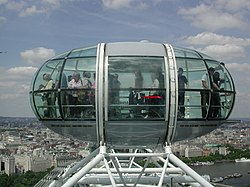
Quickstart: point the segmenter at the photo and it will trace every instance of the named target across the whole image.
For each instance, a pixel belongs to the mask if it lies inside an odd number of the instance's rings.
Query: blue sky
[[[45,61],[53,56],[74,48],[95,45],[101,42],[136,41],[147,40],[154,42],[169,43],[175,46],[193,48],[224,62],[231,73],[235,82],[237,91],[237,98],[232,117],[250,117],[250,78],[249,74],[250,68],[250,0],[194,0],[190,1],[184,0],[39,0],[0,0],[0,112],[0,116],[34,116],[30,107],[28,93],[31,80],[35,72]]]

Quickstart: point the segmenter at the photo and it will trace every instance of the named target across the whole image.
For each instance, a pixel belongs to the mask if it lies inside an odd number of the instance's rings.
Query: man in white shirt
[[[68,87],[71,89],[79,89],[83,87],[82,82],[82,80],[80,78],[80,73],[74,73],[72,79],[68,84]],[[72,97],[70,97],[72,100],[68,102],[72,105],[80,105],[80,103],[78,99],[78,95],[79,91],[77,90],[73,90],[72,93]],[[70,108],[70,112],[71,116],[78,117],[80,117],[81,111],[80,107],[78,106],[74,107],[72,107]]]

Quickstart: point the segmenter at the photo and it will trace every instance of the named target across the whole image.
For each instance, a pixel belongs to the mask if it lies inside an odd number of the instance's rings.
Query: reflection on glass
[[[76,49],[72,51],[71,52],[68,57],[70,58],[73,57],[94,57],[96,56],[96,52],[97,48],[95,45],[94,47],[84,48],[84,51],[82,48],[78,49]]]
[[[108,115],[110,120],[115,120],[122,119],[131,120],[138,119],[136,120],[155,119],[164,119],[165,115],[165,82],[164,84],[165,78],[164,57],[110,57],[108,63],[108,99],[109,97]]]
[[[50,91],[46,91],[48,92],[37,92],[35,95],[35,104],[37,108],[37,110],[39,114],[42,118],[56,118],[60,116],[59,111],[58,105],[56,103],[56,92]]]
[[[201,56],[195,51],[188,49],[181,48],[175,47],[173,47],[174,52],[176,57],[192,58],[201,58]]]
[[[45,63],[39,70],[34,78],[31,93],[31,103],[34,103],[33,109],[37,115],[43,119],[68,119],[78,120],[95,119],[95,94],[96,54],[97,50],[96,46],[83,49],[76,49],[53,58]],[[131,120],[149,120],[147,119],[165,120],[166,106],[171,104],[169,100],[166,100],[166,96],[171,94],[166,92],[165,80],[168,82],[170,75],[174,81],[174,73],[165,73],[165,61],[164,57],[138,56],[108,56],[107,73],[101,82],[108,91],[107,96],[108,109],[106,115],[108,114],[109,120],[118,120],[122,119]],[[235,90],[232,79],[224,64],[214,60],[208,56],[199,53],[195,51],[181,48],[174,48],[176,60],[177,70],[182,68],[182,75],[186,80],[178,78],[178,106],[178,120],[195,119],[206,119],[227,118],[234,104]],[[212,74],[209,73],[209,67],[214,69]],[[75,73],[78,73],[78,80],[76,82]],[[206,87],[202,84],[206,81]],[[72,86],[79,83],[79,86]]]
[[[178,79],[179,95],[179,111],[178,119],[185,119],[200,118],[207,119],[226,118],[229,114],[232,107],[233,94],[233,90],[234,90],[232,81],[223,63],[219,63],[213,60],[206,60],[181,57],[176,59],[178,69],[183,69],[183,74],[187,79],[187,83],[185,87],[181,86],[182,79]],[[183,93],[185,93],[183,102]],[[182,94],[182,98],[180,98],[181,93]]]
[[[95,82],[95,77],[93,76],[95,72],[96,57],[86,57],[84,58],[74,58],[72,59],[68,58],[64,61],[66,59],[60,60],[54,59],[47,62],[42,67],[37,74],[34,88],[36,93],[35,96],[35,105],[40,117],[44,119],[50,118],[57,119],[64,118],[79,119],[77,118],[86,119],[91,119],[95,118],[95,107],[94,102],[95,92],[95,88],[92,87],[92,82]],[[78,51],[75,55],[79,52],[79,55],[86,54]],[[91,50],[85,53],[87,54],[91,54]]]

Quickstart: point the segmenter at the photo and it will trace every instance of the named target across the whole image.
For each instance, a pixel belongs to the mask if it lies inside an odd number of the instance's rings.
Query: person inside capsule
[[[207,73],[203,74],[201,81],[202,81],[202,85],[203,91],[201,91],[201,97],[202,113],[202,117],[205,118],[206,118],[207,114],[207,110],[208,110],[207,108],[209,105],[210,104],[209,99],[209,92],[208,92],[210,89],[210,80],[213,80],[213,74],[215,70],[213,67],[210,67],[208,70],[208,75]],[[211,117],[211,109],[208,113],[208,116]]]
[[[80,105],[80,102],[78,98],[80,92],[79,91],[81,90],[72,90],[70,94],[71,94],[72,98],[71,96],[69,102],[70,105],[75,105],[72,107],[70,107],[70,115],[73,117],[77,117],[79,118],[81,114],[81,110],[79,106],[77,105]],[[75,72],[72,77],[71,81],[69,82],[68,87],[71,89],[78,89],[82,88],[82,81],[80,77],[80,73],[76,72]]]
[[[80,89],[82,90],[78,92],[78,100],[80,105],[87,105],[91,104],[91,92],[92,82],[90,81],[91,75],[91,73],[89,72],[84,71],[83,74],[82,84],[81,88],[83,88],[84,89]],[[87,118],[90,113],[89,108],[85,107],[81,107],[81,111],[82,115],[80,116]]]
[[[146,117],[145,115],[145,118],[151,117],[150,118],[158,117],[160,112],[160,108],[157,106],[154,105],[159,105],[162,99],[162,98],[159,94],[160,83],[159,80],[159,75],[155,72],[151,74],[152,83],[151,88],[152,88],[149,93],[148,99],[148,103],[153,106],[150,106],[149,109],[149,113]]]
[[[107,120],[114,121],[124,120],[127,121],[163,121],[172,118],[172,112],[179,111],[174,117],[181,122],[195,120],[225,119],[229,116],[234,103],[234,98],[235,94],[232,79],[224,64],[214,60],[206,56],[203,59],[194,52],[184,49],[179,49],[175,48],[176,67],[172,68],[166,62],[167,59],[161,56],[109,56],[107,59],[107,65],[100,69],[96,68],[97,64],[102,62],[97,61],[95,55],[87,58],[83,55],[76,58],[76,53],[71,52],[66,59],[62,56],[48,60],[36,75],[30,92],[32,104],[34,111],[41,120],[48,121],[52,119],[58,120],[87,121],[94,121],[99,114],[99,110],[104,109],[104,113]],[[182,74],[187,77],[188,83],[184,80],[184,85],[180,86],[181,81],[177,79],[178,68],[183,68]],[[91,72],[91,79],[89,75],[85,78],[93,82],[92,87],[84,88],[84,72]],[[79,100],[80,92],[88,92],[89,99]],[[96,80],[99,87],[95,94],[95,72],[98,79]],[[43,78],[43,74],[49,74],[51,79]],[[78,77],[74,74],[73,80],[69,77],[75,73],[79,73]],[[49,87],[52,82],[56,83],[54,88]],[[54,94],[57,98],[48,99]],[[219,89],[213,86],[213,82],[216,84]],[[96,101],[100,102],[101,100],[105,101],[97,104]],[[226,82],[221,82],[222,78]],[[176,91],[179,87],[179,93]],[[39,88],[42,83],[43,86]],[[49,96],[47,99],[45,95]]]
[[[45,108],[44,109],[44,118],[51,118],[56,116],[54,107],[55,103],[55,94],[52,92],[44,92],[43,96],[42,97]],[[43,75],[43,80],[45,81],[45,85],[41,86],[40,84],[40,90],[50,90],[54,89],[55,85],[55,84],[51,78],[51,75],[47,73],[46,73],[44,74]]]
[[[178,118],[185,118],[185,109],[184,105],[185,101],[185,85],[187,85],[188,81],[185,75],[183,75],[183,68],[179,68],[178,71],[178,90],[179,88],[178,95]]]
[[[133,104],[134,103],[136,105],[142,105],[144,103],[144,99],[145,93],[143,93],[142,87],[143,89],[144,79],[142,73],[140,70],[136,70],[134,73],[135,77],[134,83],[134,87],[135,89],[132,96],[134,100]],[[142,108],[143,107],[137,106],[136,107],[134,112],[136,115],[140,115]]]

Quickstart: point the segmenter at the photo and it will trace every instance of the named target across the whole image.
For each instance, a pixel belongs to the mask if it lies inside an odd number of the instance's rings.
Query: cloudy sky
[[[0,0],[0,116],[34,116],[30,108],[28,94],[31,80],[37,68],[41,66],[43,62],[53,56],[69,50],[75,48],[93,45],[102,42],[135,41],[148,40],[152,42],[165,42],[177,46],[192,48],[207,54],[221,61],[225,62],[234,79],[237,91],[237,100],[232,117],[249,117],[250,111],[250,32],[250,0],[194,0],[190,1],[184,0],[38,0]]]

